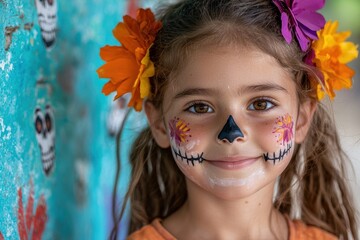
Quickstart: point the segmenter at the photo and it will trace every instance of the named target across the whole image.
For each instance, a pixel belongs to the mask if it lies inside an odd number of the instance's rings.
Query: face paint
[[[173,152],[176,158],[187,162],[187,164],[191,163],[194,167],[195,164],[193,163],[197,162],[202,163],[205,159],[203,157],[203,152],[200,154],[198,154],[195,156],[192,155],[188,156],[186,151],[185,151],[182,153],[180,149],[175,149],[173,146]]]
[[[293,137],[293,125],[294,125],[292,117],[288,114],[284,115],[286,116],[279,117],[276,121],[276,126],[273,132],[274,133],[276,133],[278,138],[277,142],[281,144],[279,145],[284,145],[291,141]]]
[[[185,150],[181,149],[184,147],[188,150],[192,148],[193,148],[196,143],[193,141],[189,142],[188,138],[191,138],[189,124],[182,120],[178,118],[173,118],[169,123],[170,135],[171,141],[172,139],[171,147],[173,151],[174,157],[174,158],[182,161],[186,161],[187,164],[190,165],[190,163],[194,166],[196,161],[197,162],[202,163],[205,159],[204,160],[203,155],[205,153],[190,154]]]
[[[242,132],[235,122],[232,116],[230,115],[228,118],[226,123],[221,131],[218,136],[218,139],[222,141],[225,139],[231,143],[236,139],[239,138],[243,138],[244,136]]]
[[[209,52],[207,48],[199,47],[188,56],[186,63],[179,71],[172,82],[172,87],[165,90],[163,105],[167,138],[171,145],[171,149],[174,161],[187,180],[187,187],[197,191],[204,191],[220,199],[231,200],[255,196],[263,189],[272,190],[273,184],[289,164],[295,145],[295,110],[298,103],[296,97],[296,87],[291,74],[279,64],[277,60],[267,54],[260,51],[248,50],[242,47],[236,49],[225,46],[218,46],[215,50]],[[293,117],[294,126],[287,124],[286,112]],[[284,116],[284,128],[277,125],[277,118]],[[257,109],[251,107],[258,103],[266,103],[265,109],[261,110],[262,104]],[[190,130],[181,127],[180,119]],[[272,161],[274,153],[277,158],[275,166]],[[288,150],[287,145],[291,143],[293,147]],[[239,88],[245,91],[239,94]],[[272,78],[271,84],[267,81]],[[265,155],[269,158],[266,162]]]
[[[189,133],[190,129],[186,123],[182,120],[178,118],[175,118],[171,120],[169,124],[170,132],[170,136],[172,140],[174,140],[177,146],[180,146],[181,143],[185,143],[186,142],[188,137],[192,137],[191,136]]]
[[[285,156],[289,153],[292,147],[292,143],[291,141],[283,151],[280,149],[281,150],[277,153],[273,152],[273,153],[271,156],[269,153],[263,154],[265,161],[273,161],[274,165],[276,161],[277,160],[281,161],[284,157]]]
[[[209,175],[209,181],[212,187],[216,186],[227,187],[237,187],[244,186],[249,184],[254,180],[260,176],[264,175],[266,173],[262,170],[260,170],[258,171],[253,173],[249,176],[246,178],[226,178],[210,177]]]
[[[273,133],[275,133],[277,138],[277,142],[282,146],[284,146],[279,151],[271,153],[267,153],[263,154],[265,161],[271,161],[275,164],[278,159],[279,163],[290,151],[292,149],[293,129],[293,125],[294,125],[292,117],[288,114],[284,115],[284,116],[277,118],[275,127]]]

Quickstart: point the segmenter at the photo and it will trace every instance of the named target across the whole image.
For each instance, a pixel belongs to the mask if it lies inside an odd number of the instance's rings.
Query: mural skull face
[[[44,112],[42,112],[41,108],[37,107],[34,114],[34,121],[36,132],[36,138],[38,142],[41,152],[42,163],[45,174],[48,176],[54,165],[55,155],[55,127],[53,113],[51,107],[47,105]]]
[[[38,14],[38,19],[42,34],[42,38],[47,48],[51,47],[55,41],[56,34],[57,20],[57,7],[56,0],[35,0],[37,10]]]

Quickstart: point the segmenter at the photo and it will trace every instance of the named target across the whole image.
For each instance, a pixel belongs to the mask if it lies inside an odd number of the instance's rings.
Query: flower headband
[[[346,64],[358,57],[358,52],[357,47],[354,43],[344,41],[352,34],[349,32],[336,33],[338,22],[325,22],[324,16],[316,12],[324,6],[325,0],[272,0],[281,13],[282,30],[282,35],[289,44],[292,41],[294,34],[302,51],[308,53],[304,62],[318,69],[318,73],[321,83],[316,83],[314,87],[319,101],[327,94],[332,100],[335,95],[334,90],[339,90],[343,88],[350,88],[352,85],[352,78],[355,73]],[[118,23],[113,31],[113,35],[123,46],[106,46],[100,49],[100,57],[107,62],[96,71],[100,78],[110,78],[110,81],[105,84],[102,91],[106,96],[113,92],[117,92],[114,100],[120,97],[126,93],[131,92],[131,97],[128,106],[133,107],[137,111],[141,111],[143,100],[150,95],[150,77],[154,76],[155,72],[154,65],[150,59],[149,51],[155,39],[157,33],[162,26],[161,22],[155,20],[154,14],[148,9],[138,9],[136,20],[127,15],[123,17],[123,22]]]

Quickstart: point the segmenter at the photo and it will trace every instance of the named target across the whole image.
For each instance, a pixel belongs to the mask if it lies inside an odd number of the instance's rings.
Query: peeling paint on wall
[[[14,27],[10,26],[7,26],[9,27],[5,27],[5,50],[7,51],[10,47],[12,40],[12,34],[20,27],[16,26]]]

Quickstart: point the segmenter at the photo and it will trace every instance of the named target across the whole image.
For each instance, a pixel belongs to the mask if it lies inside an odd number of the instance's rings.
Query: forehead
[[[251,85],[264,85],[275,84],[284,87],[290,92],[295,91],[295,85],[289,70],[281,66],[275,58],[257,49],[249,47],[236,47],[230,46],[214,47],[202,46],[190,53],[186,60],[184,65],[177,73],[172,82],[171,92],[176,92],[190,87],[197,88],[212,88],[222,93],[241,89]]]

